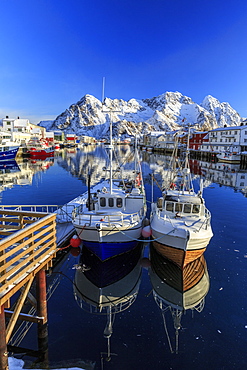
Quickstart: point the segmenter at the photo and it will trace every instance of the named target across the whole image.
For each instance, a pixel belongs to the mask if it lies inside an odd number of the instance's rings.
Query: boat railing
[[[144,213],[144,209],[140,209],[138,212],[132,213],[123,213],[110,215],[102,212],[102,213],[93,214],[88,212],[89,213],[85,213],[85,211],[82,215],[80,212],[80,208],[82,206],[76,207],[75,207],[72,213],[72,217],[75,219],[76,218],[79,223],[83,225],[88,226],[97,221],[97,223],[104,222],[104,224],[107,220],[108,226],[114,225],[117,221],[118,222],[123,226],[126,221],[126,219],[129,219],[131,224],[135,224],[136,222],[140,222],[143,217]],[[98,219],[100,215],[101,219]]]
[[[198,230],[204,229],[206,230],[210,224],[211,220],[211,215],[210,211],[206,208],[205,209],[204,216],[205,218],[201,224]],[[156,206],[156,207],[155,211],[158,217],[159,218],[164,220],[170,222],[173,227],[174,227],[173,221],[171,217],[170,217],[166,214],[164,214],[164,211]],[[177,217],[181,217],[181,218],[186,215],[187,216],[189,215],[187,214],[180,213]],[[202,219],[198,219],[198,221],[200,220]],[[194,216],[196,216],[195,214]]]

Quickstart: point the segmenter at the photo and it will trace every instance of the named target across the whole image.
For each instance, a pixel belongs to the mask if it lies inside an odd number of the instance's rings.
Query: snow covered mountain
[[[243,118],[226,102],[221,103],[220,101],[210,95],[206,96],[201,104],[194,103],[191,98],[185,96],[178,92],[167,92],[159,96],[142,100],[132,99],[125,101],[121,99],[112,99],[106,98],[103,103],[92,95],[85,95],[77,103],[72,105],[62,113],[53,121],[42,121],[38,124],[49,130],[62,130],[66,133],[74,133],[77,135],[85,135],[94,137],[100,139],[109,137],[109,131],[110,119],[113,124],[113,137],[126,137],[138,134],[143,134],[152,131],[176,130],[183,126],[192,125],[195,129],[202,130],[211,130],[218,127],[229,126],[239,126]]]

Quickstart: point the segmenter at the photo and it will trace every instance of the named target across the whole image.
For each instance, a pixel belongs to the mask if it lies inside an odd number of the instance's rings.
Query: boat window
[[[182,212],[182,205],[183,207],[182,203],[176,203],[175,206],[175,212]]]
[[[193,205],[193,208],[192,213],[199,213],[200,209],[200,205]]]
[[[109,198],[108,201],[108,206],[110,207],[114,207],[114,198]]]
[[[162,208],[162,204],[163,198],[159,197],[161,198],[158,198],[157,203],[158,208]]]
[[[173,202],[166,202],[166,211],[170,211],[173,212]]]
[[[184,204],[184,211],[182,212],[187,213],[191,213],[191,206],[193,205],[189,204]]]
[[[106,199],[103,197],[101,197],[100,200],[100,205],[101,207],[105,207],[106,205]]]
[[[122,206],[122,198],[117,198],[117,200],[116,204],[118,208],[121,208]]]

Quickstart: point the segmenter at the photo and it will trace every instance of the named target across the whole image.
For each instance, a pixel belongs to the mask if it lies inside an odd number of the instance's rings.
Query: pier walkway
[[[71,214],[73,207],[66,211],[66,205],[61,212],[61,207],[55,206],[12,206],[0,206],[0,370],[8,370],[8,358],[7,345],[13,333],[14,328],[18,320],[35,321],[38,325],[38,339],[40,352],[44,353],[46,345],[45,341],[47,326],[45,271],[51,268],[56,255],[64,244],[69,245],[69,239],[75,231],[71,221]],[[37,304],[37,316],[24,315],[21,311],[29,294],[34,278],[36,278]],[[5,311],[11,307],[15,307],[13,311]],[[8,318],[7,325],[5,319]]]

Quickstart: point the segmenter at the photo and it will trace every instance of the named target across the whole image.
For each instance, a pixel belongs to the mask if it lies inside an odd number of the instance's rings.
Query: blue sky
[[[167,91],[178,91],[200,104],[205,96],[210,94],[222,102],[226,101],[244,117],[247,117],[247,0],[241,0],[168,0],[21,0],[0,0],[1,27],[0,36],[0,119],[5,116],[27,118],[35,124],[44,119],[53,119],[87,93],[102,99],[102,78],[106,78],[105,96],[110,98],[135,99],[151,98]]]

